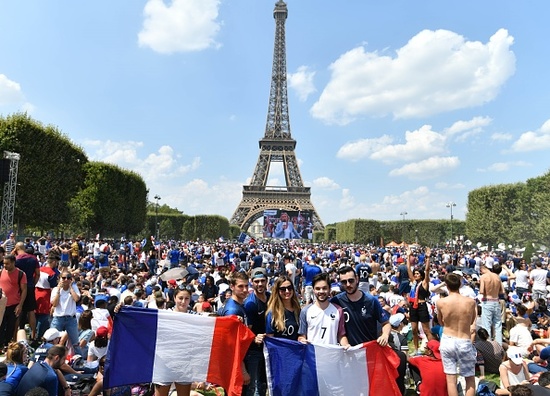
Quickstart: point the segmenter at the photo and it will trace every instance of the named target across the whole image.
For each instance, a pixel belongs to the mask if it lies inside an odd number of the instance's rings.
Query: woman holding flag
[[[190,304],[194,286],[190,285],[180,284],[177,288],[174,294],[175,305],[172,309],[173,311],[187,314],[191,313],[191,314],[195,313],[188,308]],[[155,383],[155,396],[168,396],[172,383]],[[175,385],[176,391],[178,396],[189,396],[191,393],[191,383],[180,383],[176,382]]]
[[[433,337],[430,330],[430,314],[428,308],[428,298],[430,297],[429,284],[429,277],[426,276],[425,269],[429,269],[431,249],[427,247],[425,254],[425,264],[424,269],[417,267],[413,269],[412,264],[414,256],[409,248],[407,251],[407,267],[409,278],[415,280],[411,286],[411,290],[409,296],[409,320],[412,326],[414,349],[413,355],[419,354],[419,331],[418,324],[421,324],[423,331],[429,342]]]

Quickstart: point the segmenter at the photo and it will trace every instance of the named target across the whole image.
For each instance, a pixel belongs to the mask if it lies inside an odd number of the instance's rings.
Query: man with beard
[[[250,384],[243,389],[243,396],[249,396],[258,395],[263,396],[266,394],[267,382],[264,356],[262,343],[266,330],[266,324],[265,315],[270,294],[266,292],[267,282],[267,271],[263,268],[254,268],[251,272],[251,278],[253,289],[253,293],[248,296],[244,302],[244,307],[248,320],[248,324],[250,328],[256,335],[254,342],[250,346],[244,360],[246,369],[250,376]]]
[[[330,344],[334,345],[338,344],[348,348],[350,344],[346,336],[346,332],[344,324],[344,315],[341,307],[331,303],[329,300],[330,290],[330,281],[327,273],[320,273],[313,278],[312,284],[315,297],[315,302],[303,308],[300,314],[299,336],[297,341],[304,342],[311,342],[317,344]]]
[[[55,345],[48,349],[47,355],[44,361],[34,364],[25,374],[22,378],[17,388],[16,396],[23,396],[31,389],[38,387],[42,387],[48,391],[49,395],[58,395],[58,387],[59,383],[57,371],[65,361],[67,350],[63,345]],[[69,389],[64,380],[62,384],[65,390]]]
[[[382,347],[387,346],[391,330],[391,326],[389,320],[390,316],[388,312],[384,310],[376,297],[365,293],[359,289],[359,280],[357,275],[351,266],[347,266],[342,268],[338,271],[339,275],[340,286],[344,291],[332,298],[331,302],[340,306],[344,313],[346,334],[349,342],[352,346],[375,340]],[[401,393],[404,394],[405,390],[405,383],[404,383],[407,360],[406,354],[401,351],[394,351],[388,347],[388,353],[396,352],[400,359],[400,364],[398,368],[398,377],[396,381]]]

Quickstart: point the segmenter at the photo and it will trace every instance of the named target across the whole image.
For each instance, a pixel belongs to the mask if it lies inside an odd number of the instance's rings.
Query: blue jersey
[[[244,304],[244,309],[246,313],[247,319],[247,323],[251,329],[255,334],[264,334],[266,331],[266,319],[267,301],[269,300],[270,294],[266,292],[266,302],[264,302],[253,293],[245,299]],[[252,343],[250,347],[252,349],[263,349],[263,346],[255,343]]]
[[[361,282],[368,282],[369,275],[373,272],[369,264],[365,263],[360,263],[356,265],[355,270],[359,278],[360,283]]]
[[[312,286],[313,279],[315,275],[322,273],[322,269],[319,267],[315,265],[311,265],[306,263],[303,268],[304,286]]]
[[[297,341],[298,335],[299,324],[295,316],[294,312],[285,309],[285,317],[284,324],[285,326],[283,330],[275,329],[271,311],[266,315],[266,334],[272,334],[275,336],[273,337],[289,339]]]
[[[329,300],[333,303],[341,307],[344,313],[346,334],[349,341],[352,346],[377,339],[381,333],[381,325],[385,323],[389,320],[389,313],[382,308],[377,298],[369,294],[362,292],[362,298],[357,301],[351,301],[345,291]]]
[[[180,253],[179,250],[174,249],[169,251],[168,256],[170,263],[171,267],[177,267],[179,264]]]
[[[226,299],[226,301],[224,306],[220,308],[217,312],[219,316],[229,316],[234,315],[242,318],[244,324],[248,326],[248,320],[246,312],[244,308],[244,305],[240,304],[232,298]]]

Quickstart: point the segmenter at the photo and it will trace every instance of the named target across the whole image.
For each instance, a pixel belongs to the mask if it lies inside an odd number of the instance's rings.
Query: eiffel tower
[[[243,197],[229,223],[239,225],[241,229],[247,230],[254,221],[263,216],[264,210],[305,211],[310,213],[315,230],[323,230],[324,226],[310,199],[310,188],[304,186],[295,155],[296,140],[291,137],[288,107],[286,57],[285,30],[285,22],[288,15],[287,4],[281,0],[275,4],[274,17],[276,25],[271,84],[265,135],[259,142],[260,152],[256,166],[250,184],[243,186]],[[271,162],[283,162],[286,186],[267,186]]]

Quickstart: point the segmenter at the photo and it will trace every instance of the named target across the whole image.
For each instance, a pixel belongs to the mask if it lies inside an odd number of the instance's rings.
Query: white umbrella
[[[160,279],[164,281],[167,281],[171,279],[177,280],[185,278],[188,274],[188,272],[186,269],[177,267],[178,268],[173,268],[165,272],[160,275]]]

